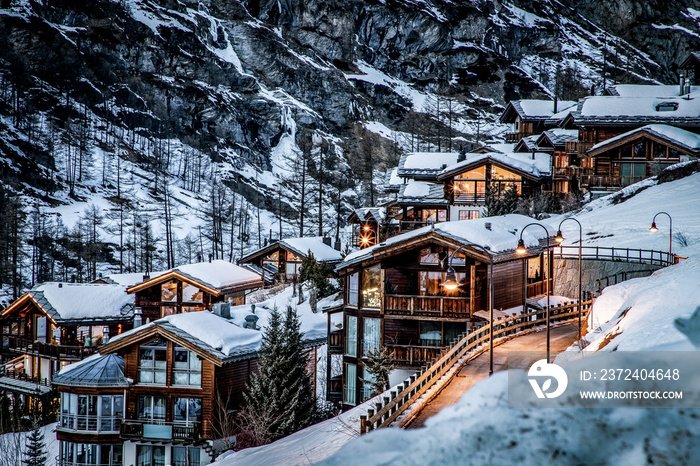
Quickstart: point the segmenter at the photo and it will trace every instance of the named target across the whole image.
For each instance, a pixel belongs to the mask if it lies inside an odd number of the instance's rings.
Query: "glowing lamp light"
[[[516,251],[519,254],[525,254],[527,251],[526,247],[525,249],[524,241],[521,239],[520,239],[517,246]]]
[[[457,282],[454,268],[450,266],[446,272],[445,282],[441,284],[445,289],[449,291],[454,291],[461,285]]]
[[[363,228],[363,230],[368,231],[370,229],[369,225],[364,225]]]
[[[369,243],[369,239],[366,237],[362,237],[361,240],[362,244],[365,244]]]
[[[652,224],[650,228],[651,233],[652,232],[654,232],[658,231],[658,229],[655,223],[656,222],[652,222]]]
[[[561,230],[558,230],[557,234],[555,238],[555,241],[558,243],[562,243],[564,240]]]

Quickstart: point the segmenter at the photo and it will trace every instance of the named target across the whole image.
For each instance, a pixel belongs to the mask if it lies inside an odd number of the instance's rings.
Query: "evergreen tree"
[[[389,388],[389,372],[394,369],[392,355],[386,347],[374,348],[367,353],[366,357],[365,366],[371,377],[370,379],[363,379],[363,383],[371,385],[373,397]]]
[[[310,281],[311,287],[315,290],[316,296],[319,299],[326,297],[337,291],[337,289],[328,278],[334,273],[332,268],[328,263],[324,262],[319,264],[316,260],[312,252],[309,250],[306,257],[303,261],[300,271],[300,282],[305,282]]]
[[[519,204],[520,196],[515,185],[511,185],[502,193],[501,199],[500,214],[503,215],[515,213],[517,212]]]
[[[314,413],[315,403],[311,387],[311,381],[306,369],[307,362],[302,350],[302,341],[303,335],[300,329],[300,322],[294,310],[289,305],[284,320],[280,312],[274,308],[263,334],[261,349],[259,353],[259,373],[253,377],[244,396],[245,404],[241,414],[242,429],[252,434],[255,438],[254,442],[259,445],[273,441],[307,426],[310,422]]]
[[[33,430],[28,434],[26,448],[24,452],[24,458],[22,461],[25,466],[45,466],[47,461],[46,446],[44,440],[44,435],[39,424],[38,419],[35,419]]]

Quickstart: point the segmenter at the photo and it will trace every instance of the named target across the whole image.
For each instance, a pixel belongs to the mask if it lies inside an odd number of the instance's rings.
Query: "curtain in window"
[[[380,319],[370,318],[365,318],[363,321],[364,326],[363,339],[363,355],[366,355],[374,349],[378,349],[380,345]]]
[[[357,356],[357,317],[353,316],[347,316],[346,341],[346,355]]]

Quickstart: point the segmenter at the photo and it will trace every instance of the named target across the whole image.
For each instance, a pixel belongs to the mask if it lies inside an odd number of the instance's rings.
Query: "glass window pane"
[[[177,447],[173,446],[172,449],[172,460],[173,466],[187,466],[187,451],[186,447]]]
[[[353,273],[348,278],[348,304],[356,306],[358,304],[359,282],[359,273]]]
[[[142,367],[153,367],[153,355],[154,349],[140,348],[139,351],[139,365]]]
[[[114,411],[113,411],[116,416],[122,416],[123,414],[123,395],[116,395],[118,396],[114,396]]]
[[[188,376],[187,372],[174,372],[173,375],[173,384],[178,385],[187,385],[188,383]]]
[[[442,331],[441,322],[420,321],[420,342],[422,346],[441,346],[442,342]]]
[[[183,284],[183,302],[192,302],[199,303],[203,302],[203,292],[196,287],[188,284]]]
[[[363,301],[362,303],[363,307],[378,308],[380,307],[380,267],[378,263],[377,265],[364,269],[362,276],[362,291]]]
[[[189,357],[189,366],[190,370],[202,371],[201,370],[201,360],[198,358],[196,354],[190,352]]]
[[[370,318],[365,318],[363,321],[364,326],[363,337],[363,354],[366,355],[371,351],[380,347],[380,319]]]
[[[190,398],[188,405],[188,419],[192,421],[197,421],[201,420],[201,412],[202,400],[199,398]]]
[[[200,386],[201,384],[201,373],[190,373],[190,376],[189,385]]]
[[[177,284],[174,280],[161,284],[161,301],[168,302],[173,302],[177,301]]]
[[[153,418],[158,419],[165,420],[166,402],[165,397],[154,397],[154,413]]]
[[[187,398],[175,398],[173,405],[173,421],[187,421],[187,409],[188,405],[187,402]]]
[[[153,465],[156,466],[165,466],[165,447],[163,446],[154,446],[153,449]]]
[[[353,356],[357,356],[357,317],[353,316],[347,316],[346,337],[346,354]]]
[[[345,396],[344,402],[351,404],[356,404],[356,388],[357,366],[354,364],[346,364],[346,379]]]
[[[188,368],[188,351],[183,349],[177,349],[174,353],[173,368]]]

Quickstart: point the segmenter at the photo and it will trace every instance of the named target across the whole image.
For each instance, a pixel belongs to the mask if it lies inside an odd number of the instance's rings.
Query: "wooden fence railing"
[[[589,246],[582,246],[582,258],[589,259],[627,262],[649,264],[663,266],[667,266],[676,263],[677,256],[664,251],[641,249]],[[578,246],[574,245],[567,245],[553,247],[554,257],[578,258]]]
[[[369,409],[367,415],[360,416],[361,423],[360,430],[361,434],[380,428],[387,427],[393,422],[444,375],[467,353],[489,340],[490,336],[490,326],[488,324],[466,335],[461,336],[451,345],[444,350],[429,367],[423,367],[419,373],[414,374],[403,382],[397,389],[390,391],[390,396],[385,396],[381,403],[376,403],[375,409]],[[504,337],[515,334],[523,330],[536,327],[546,322],[546,310],[539,310],[532,312],[517,314],[493,321],[494,338]],[[558,322],[571,319],[588,310],[592,304],[591,300],[580,303],[570,303],[550,309],[550,323]]]
[[[405,295],[386,295],[385,300],[385,315],[419,316],[424,317],[449,317],[468,318],[472,317],[470,300],[466,297],[425,296]]]

